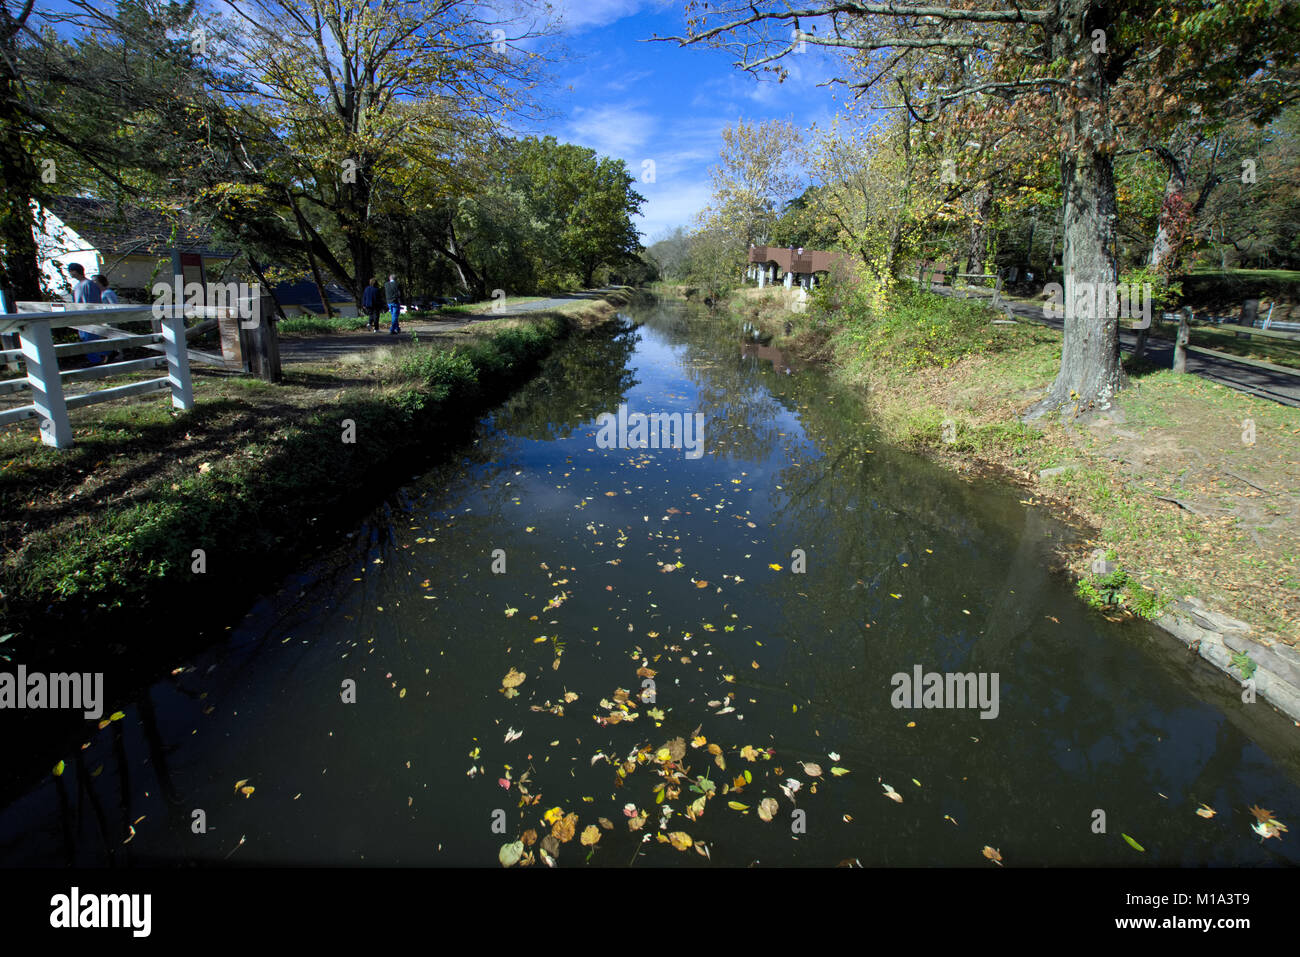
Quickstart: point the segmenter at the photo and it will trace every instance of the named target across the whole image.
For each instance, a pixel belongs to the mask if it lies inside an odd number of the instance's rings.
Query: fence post
[[[192,409],[194,405],[191,373],[189,364],[185,320],[182,310],[176,310],[173,315],[161,320],[172,400],[173,407],[187,411]]]
[[[239,323],[240,346],[246,371],[269,382],[279,382],[282,376],[278,344],[278,335],[273,314],[274,304],[269,296],[263,295],[256,301],[253,324],[247,327],[241,319]]]
[[[27,377],[34,407],[41,420],[40,435],[43,443],[61,449],[70,447],[73,443],[72,429],[68,416],[52,334],[48,320],[34,319],[19,331],[20,345],[27,365]]]
[[[1253,327],[1258,315],[1259,300],[1255,299],[1248,299],[1243,302],[1241,313],[1240,324],[1247,327]],[[1247,339],[1251,338],[1248,333],[1236,332],[1234,337]]]
[[[1190,336],[1189,322],[1192,310],[1190,306],[1184,306],[1180,311],[1180,318],[1175,345],[1172,369],[1174,373],[1186,373],[1187,354],[1186,350]]]

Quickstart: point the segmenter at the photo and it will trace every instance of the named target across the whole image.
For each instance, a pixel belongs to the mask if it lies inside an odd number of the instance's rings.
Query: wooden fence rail
[[[31,403],[0,411],[0,426],[35,417],[41,419],[40,436],[43,443],[62,449],[72,445],[72,430],[68,410],[156,391],[170,391],[173,407],[187,411],[194,407],[190,360],[237,368],[251,365],[237,353],[233,359],[189,349],[189,340],[220,324],[223,334],[233,327],[237,348],[245,342],[256,343],[250,371],[278,379],[279,367],[274,328],[257,335],[238,321],[238,307],[152,306],[18,302],[18,313],[0,314],[0,334],[17,335],[18,349],[0,350],[0,362],[22,361],[27,375],[0,381],[0,396],[29,390]],[[75,370],[61,370],[59,358],[137,346],[162,353],[157,356],[109,363]],[[166,370],[165,376],[66,397],[63,385],[153,369]],[[74,328],[101,336],[98,340],[54,345],[53,329]],[[116,324],[151,323],[151,332],[136,335],[117,328]],[[186,317],[198,316],[206,320],[187,330]],[[271,325],[259,319],[266,314],[256,302],[256,326]],[[274,352],[273,369],[268,352]]]

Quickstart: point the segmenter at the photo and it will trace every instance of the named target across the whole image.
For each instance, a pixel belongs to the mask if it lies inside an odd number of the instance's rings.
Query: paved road
[[[446,337],[473,324],[511,316],[550,309],[578,300],[598,299],[606,290],[591,290],[525,303],[509,305],[501,312],[470,315],[447,313],[445,319],[423,320],[400,320],[401,334],[393,335],[387,331],[391,316],[387,311],[381,312],[381,331],[377,333],[366,331],[320,335],[287,335],[280,339],[280,354],[282,363],[335,361],[350,353],[381,346],[408,347],[413,343],[411,333],[416,333],[422,342]]]
[[[1252,394],[1289,406],[1300,407],[1300,375],[1288,375],[1212,356],[1189,352],[1187,358],[1187,371],[1234,389]],[[1042,305],[1007,301],[1004,305],[1016,318],[1034,321],[1059,329],[1063,328],[1064,320],[1044,317]],[[1158,366],[1172,368],[1174,343],[1163,339],[1149,338],[1146,351],[1147,358]],[[1131,352],[1136,341],[1137,333],[1121,327],[1121,348]],[[953,295],[951,288],[937,285],[932,287],[935,292],[945,295]]]

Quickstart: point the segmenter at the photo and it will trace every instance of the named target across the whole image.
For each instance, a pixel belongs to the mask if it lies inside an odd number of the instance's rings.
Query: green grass
[[[355,331],[365,328],[368,320],[364,316],[348,317],[330,317],[311,315],[304,315],[281,320],[277,327],[281,333],[296,334],[324,334]]]
[[[1157,619],[1168,602],[1168,598],[1162,598],[1153,590],[1146,588],[1125,569],[1118,567],[1113,571],[1103,575],[1092,574],[1080,580],[1076,586],[1076,594],[1093,608],[1100,610],[1116,610],[1125,611],[1149,620]],[[1112,552],[1108,557],[1114,558]]]

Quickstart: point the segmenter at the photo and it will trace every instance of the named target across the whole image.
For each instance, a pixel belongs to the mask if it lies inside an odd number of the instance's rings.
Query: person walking
[[[380,289],[377,278],[372,277],[363,292],[362,306],[368,318],[366,331],[379,332],[379,313],[385,304],[383,291]]]
[[[101,293],[98,285],[86,278],[84,267],[77,263],[71,263],[67,268],[68,273],[72,280],[73,285],[72,292],[74,303],[81,303],[96,304],[101,302]]]
[[[120,304],[118,296],[110,287],[108,278],[103,274],[97,274],[94,279],[100,290],[101,302],[105,304]],[[109,361],[116,362],[120,361],[123,357],[123,353],[119,350],[115,350],[109,357]]]
[[[98,304],[102,302],[100,286],[86,278],[84,267],[77,263],[72,263],[67,266],[67,271],[72,281],[73,303]],[[86,354],[86,360],[89,365],[97,365],[103,362],[106,356],[102,353],[93,352]],[[92,341],[102,339],[101,336],[78,330],[78,336],[81,341]]]
[[[397,334],[401,332],[399,321],[403,296],[401,285],[394,274],[390,274],[387,282],[384,287],[384,296],[387,302],[392,318],[390,329],[390,334]]]
[[[96,274],[95,281],[100,290],[101,302],[108,304],[119,304],[119,300],[117,294],[110,287],[109,281],[104,274]]]

